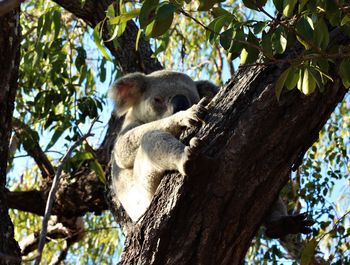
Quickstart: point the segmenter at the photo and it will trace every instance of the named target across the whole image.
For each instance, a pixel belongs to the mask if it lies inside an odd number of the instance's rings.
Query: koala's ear
[[[118,79],[112,86],[109,94],[111,98],[115,101],[117,110],[117,114],[120,115],[124,114],[127,110],[136,104],[140,101],[142,95],[146,88],[146,77],[144,74],[136,72],[138,73],[132,73]]]
[[[209,81],[202,80],[200,81],[195,81],[200,98],[202,98],[206,97],[210,100],[214,97],[219,90],[219,87],[215,85]]]

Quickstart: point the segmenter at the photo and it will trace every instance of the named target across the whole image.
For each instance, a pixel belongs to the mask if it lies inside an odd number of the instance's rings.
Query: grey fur
[[[179,141],[179,136],[185,127],[200,126],[207,111],[204,106],[203,101],[199,102],[200,98],[205,97],[211,98],[217,93],[218,89],[215,85],[208,81],[194,81],[188,76],[182,73],[171,71],[163,70],[147,75],[136,73],[127,75],[117,80],[112,87],[111,94],[115,101],[117,108],[117,113],[125,115],[123,124],[113,149],[112,158],[112,190],[130,217],[135,222],[141,218],[149,206],[163,175],[166,170],[176,170],[185,175],[189,175],[191,169],[190,162],[195,154],[199,139],[192,138],[188,147]],[[291,233],[309,233],[313,221],[307,219],[307,214],[288,215],[286,207],[282,200],[278,198],[265,219],[266,232],[269,237],[282,237]]]
[[[144,213],[150,203],[163,175],[166,170],[176,170],[184,175],[188,174],[187,162],[191,159],[192,151],[198,140],[194,137],[190,142],[190,146],[186,146],[177,139],[185,127],[199,126],[206,112],[203,103],[199,102],[201,95],[212,96],[217,89],[215,85],[207,81],[199,83],[194,82],[190,77],[182,73],[171,71],[163,70],[147,75],[139,73],[130,74],[118,79],[112,87],[111,94],[115,101],[118,113],[125,114],[125,119],[120,133],[114,147],[112,157],[112,188],[126,211],[135,223]]]

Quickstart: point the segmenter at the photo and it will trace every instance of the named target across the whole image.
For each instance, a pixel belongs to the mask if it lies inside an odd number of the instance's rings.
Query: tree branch
[[[43,216],[44,214],[45,205],[44,194],[42,191],[35,190],[31,190],[29,191],[21,191],[7,192],[6,194],[9,208],[15,209],[32,213]]]
[[[48,222],[50,217],[53,204],[55,198],[55,194],[58,188],[59,179],[63,170],[63,168],[65,164],[70,157],[75,148],[76,148],[88,137],[92,135],[91,130],[94,124],[94,122],[93,122],[87,133],[80,138],[70,147],[65,155],[62,159],[60,165],[59,165],[55,174],[51,188],[49,194],[46,205],[45,213],[42,224],[42,228],[40,236],[40,239],[38,247],[38,252],[39,254],[35,262],[35,265],[39,265],[41,260],[42,252],[45,244],[46,238],[47,228]]]
[[[14,118],[13,127],[18,137],[22,140],[23,146],[28,155],[32,157],[38,166],[44,178],[48,176],[53,177],[55,172],[54,168],[44,152],[41,148],[37,140],[33,137],[32,137],[34,133],[30,127],[19,120]]]
[[[281,188],[286,184],[291,168],[318,137],[319,132],[336,106],[343,98],[346,92],[336,72],[331,73],[334,82],[328,84],[325,93],[316,92],[307,97],[303,95],[297,90],[283,92],[279,102],[276,98],[274,89],[276,81],[286,67],[274,66],[260,66],[240,69],[234,79],[220,91],[210,104],[207,124],[200,129],[196,136],[203,140],[199,152],[217,160],[217,167],[209,173],[207,161],[200,155],[197,164],[200,173],[192,176],[184,177],[179,174],[167,174],[161,183],[150,207],[141,223],[136,228],[133,235],[127,237],[121,264],[242,264],[250,243],[268,210],[277,197]],[[332,35],[333,45],[349,45],[350,39],[336,30]],[[299,51],[297,47],[284,56],[292,56]]]

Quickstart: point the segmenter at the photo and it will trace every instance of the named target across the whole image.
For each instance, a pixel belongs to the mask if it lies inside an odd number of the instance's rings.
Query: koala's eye
[[[158,105],[162,105],[163,104],[163,100],[159,97],[154,97],[153,99],[154,103]]]

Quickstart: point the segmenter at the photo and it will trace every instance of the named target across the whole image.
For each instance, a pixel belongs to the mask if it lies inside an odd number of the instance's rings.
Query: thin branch
[[[47,227],[48,223],[50,217],[53,204],[55,197],[56,192],[58,188],[59,179],[63,170],[63,168],[67,161],[70,157],[74,149],[78,147],[87,137],[92,136],[91,131],[93,126],[95,122],[95,120],[94,120],[91,125],[87,133],[78,139],[69,149],[65,155],[62,159],[60,165],[59,165],[55,174],[51,188],[48,197],[46,206],[45,213],[42,224],[42,227],[38,249],[38,256],[35,262],[35,265],[39,265],[41,260],[42,254],[42,253],[46,240]]]
[[[40,170],[43,176],[43,177],[52,176],[53,176],[55,172],[54,168],[44,152],[41,148],[38,142],[35,138],[35,137],[31,137],[31,135],[32,130],[33,131],[30,127],[18,119],[13,119],[13,128],[15,132],[16,136],[18,136],[19,139],[23,141],[28,141],[30,140],[25,139],[30,137],[32,138],[30,139],[33,143],[29,145],[23,145],[27,153],[34,159]]]

